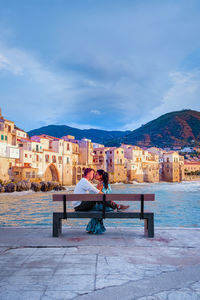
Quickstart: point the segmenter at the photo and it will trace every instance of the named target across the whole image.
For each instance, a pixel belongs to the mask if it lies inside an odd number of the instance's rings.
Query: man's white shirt
[[[86,178],[82,178],[78,183],[75,188],[74,193],[75,194],[86,194],[93,193],[98,194],[99,192],[99,190],[92,185]],[[76,207],[80,205],[81,203],[81,201],[73,201],[73,207]]]

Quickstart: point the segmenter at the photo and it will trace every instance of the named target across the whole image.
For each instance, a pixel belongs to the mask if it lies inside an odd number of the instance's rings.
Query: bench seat
[[[102,218],[102,211],[68,211],[66,215],[66,216],[61,212],[54,212],[53,215],[53,237],[57,237],[61,234],[62,230],[62,219],[71,219],[92,218]],[[128,211],[115,211],[105,212],[105,219],[141,219],[141,214],[140,212],[127,210]],[[154,237],[154,214],[150,212],[145,212],[143,213],[144,225],[144,231],[146,236],[150,237]]]

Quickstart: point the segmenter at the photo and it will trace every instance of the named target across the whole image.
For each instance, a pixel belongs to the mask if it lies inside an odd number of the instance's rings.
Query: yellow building
[[[172,182],[180,182],[181,178],[180,175],[180,171],[179,154],[176,152],[171,151],[163,154],[163,164],[162,177],[163,181]]]
[[[109,174],[111,183],[112,182],[127,182],[127,172],[125,164],[124,149],[121,147],[110,147],[109,150],[106,151],[106,159],[107,171]]]

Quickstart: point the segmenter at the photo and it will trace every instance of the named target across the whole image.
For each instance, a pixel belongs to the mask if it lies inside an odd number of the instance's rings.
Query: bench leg
[[[152,214],[148,219],[144,219],[144,232],[145,236],[147,236],[151,238],[155,237],[154,236],[154,215]]]
[[[53,213],[53,237],[59,237],[59,236],[62,232],[62,219],[58,217],[56,213]]]

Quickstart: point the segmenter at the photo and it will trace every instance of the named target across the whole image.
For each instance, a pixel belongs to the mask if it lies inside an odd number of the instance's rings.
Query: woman
[[[109,182],[109,178],[108,173],[101,169],[99,170],[97,170],[96,174],[95,179],[99,181],[99,183],[97,186],[97,188],[103,192],[104,194],[108,194],[112,193],[112,191]],[[86,229],[88,233],[100,234],[106,231],[106,229],[103,223],[103,219],[101,218],[102,219],[92,218],[88,224]],[[107,201],[106,204],[106,211],[111,211],[115,209],[119,210],[124,209],[126,209],[130,206],[128,205],[119,205],[112,201]],[[93,209],[94,210],[98,211],[102,211],[103,209],[103,204],[101,203],[97,203]]]

